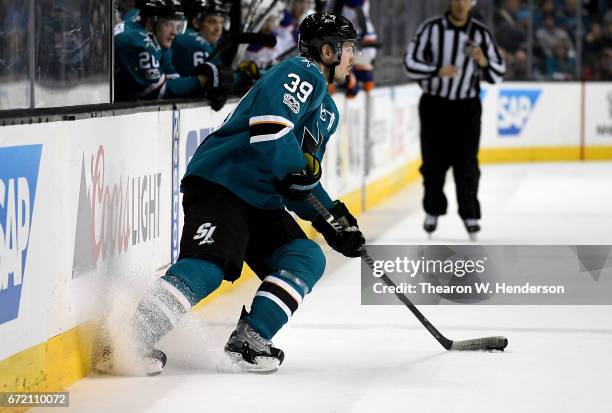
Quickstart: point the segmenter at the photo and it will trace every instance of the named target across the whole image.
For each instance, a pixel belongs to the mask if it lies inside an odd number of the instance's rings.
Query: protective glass
[[[361,56],[362,52],[362,50],[358,42],[344,42],[342,46],[342,52],[345,53],[352,52],[354,56]]]

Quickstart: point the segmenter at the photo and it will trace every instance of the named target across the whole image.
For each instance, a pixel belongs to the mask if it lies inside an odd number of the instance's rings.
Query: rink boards
[[[104,312],[108,286],[118,277],[129,281],[132,288],[142,289],[176,257],[182,222],[178,184],[187,163],[200,142],[220,124],[236,103],[216,113],[206,106],[181,108],[82,120],[0,127],[0,354],[0,387],[9,390],[56,390],[84,376],[89,369],[93,323]],[[524,83],[482,88],[483,126],[481,161],[612,159],[612,83],[587,84],[571,83]],[[418,87],[412,85],[375,89],[368,98],[364,93],[351,100],[335,95],[342,121],[328,148],[323,165],[325,186],[333,196],[342,197],[355,212],[372,205],[418,177],[419,160]]]

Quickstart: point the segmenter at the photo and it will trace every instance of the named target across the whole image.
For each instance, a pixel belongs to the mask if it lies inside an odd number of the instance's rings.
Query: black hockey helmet
[[[185,13],[188,19],[195,17],[201,19],[206,16],[211,15],[215,15],[220,16],[227,17],[228,13],[227,7],[219,0],[183,0],[183,5]]]
[[[329,44],[337,54],[341,54],[343,42],[357,42],[357,34],[351,22],[345,17],[326,12],[309,14],[299,26],[299,31],[298,44],[301,54],[319,62],[322,45]]]
[[[353,42],[357,47],[357,34],[351,22],[343,16],[325,12],[309,14],[299,26],[298,45],[301,55],[322,63],[330,69],[329,83],[333,82],[335,67],[339,64],[342,53],[342,46],[344,42]],[[326,64],[321,61],[321,48],[326,44],[331,46],[337,57],[336,61],[331,64]]]
[[[179,0],[143,0],[139,6],[141,18],[143,25],[147,18],[157,17],[160,18],[176,20],[184,20],[184,14],[182,6]]]

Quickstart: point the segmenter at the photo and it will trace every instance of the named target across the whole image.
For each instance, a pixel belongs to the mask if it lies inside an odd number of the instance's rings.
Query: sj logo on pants
[[[196,240],[201,240],[198,245],[210,244],[214,243],[212,236],[215,230],[216,230],[216,226],[214,226],[210,223],[203,223],[198,229],[196,234],[193,239]]]

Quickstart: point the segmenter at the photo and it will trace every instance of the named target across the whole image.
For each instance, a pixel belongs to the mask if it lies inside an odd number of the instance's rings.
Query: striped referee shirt
[[[482,23],[471,17],[463,27],[457,27],[448,21],[448,11],[445,15],[434,17],[424,22],[418,29],[413,39],[407,47],[404,61],[409,77],[418,81],[421,88],[426,93],[452,100],[472,98],[479,96],[480,90],[479,82],[481,78],[490,83],[500,83],[505,73],[505,64],[490,32]],[[465,46],[471,42],[481,47],[488,62],[487,67],[479,67],[475,61],[465,54]],[[456,70],[455,76],[442,78],[437,75],[439,69],[450,64],[454,65]]]

